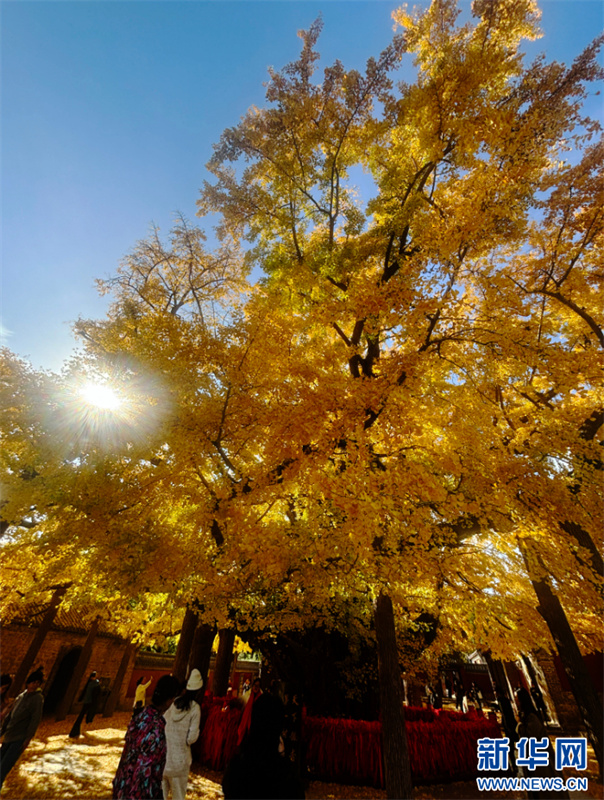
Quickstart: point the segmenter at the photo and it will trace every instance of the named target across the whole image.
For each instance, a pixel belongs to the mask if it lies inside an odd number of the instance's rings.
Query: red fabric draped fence
[[[198,741],[191,746],[194,759],[217,771],[223,771],[226,765],[235,752],[237,745],[238,728],[242,712],[240,705],[234,704],[223,707],[224,698],[214,698],[208,709],[205,724],[202,729]]]
[[[413,780],[415,784],[470,779],[477,775],[477,739],[485,737],[498,738],[501,734],[497,721],[472,711],[467,714],[444,710],[436,714],[432,709],[405,708],[406,724]],[[362,784],[382,788],[385,782],[382,753],[381,722],[324,718],[304,716],[302,732],[308,771],[312,778],[347,784]],[[237,732],[242,711],[240,707],[232,705],[223,709],[223,699],[215,698],[208,711],[206,722],[198,741],[193,747],[195,759],[218,771],[222,771],[234,753],[237,745]]]
[[[346,784],[367,784],[381,788],[384,784],[381,733],[381,722],[376,721],[372,722],[342,719],[305,717],[303,723],[303,740],[306,745],[305,759],[308,771],[311,777],[321,780]]]

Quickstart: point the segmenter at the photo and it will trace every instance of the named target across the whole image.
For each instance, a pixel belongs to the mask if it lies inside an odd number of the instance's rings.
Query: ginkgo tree
[[[82,569],[117,605],[127,596],[195,607],[207,622],[276,634],[332,618],[378,638],[388,796],[411,797],[395,637],[426,619],[437,635],[426,657],[471,643],[507,655],[535,644],[590,648],[601,634],[601,459],[598,438],[602,422],[601,145],[596,124],[581,115],[587,85],[601,76],[594,44],[569,67],[539,60],[525,67],[521,40],[538,36],[538,9],[532,0],[476,0],[471,21],[459,26],[454,2],[435,0],[426,10],[396,12],[393,43],[361,73],[336,62],[317,77],[319,22],[303,33],[301,57],[269,78],[266,108],[253,108],[217,143],[199,210],[218,214],[221,246],[209,253],[201,232],[181,219],[165,244],[156,230],[136,247],[105,287],[116,297],[107,319],[77,324],[88,350],[84,365],[128,381],[158,414],[154,431],[137,438],[132,427],[106,451],[90,440],[75,457],[35,469],[36,507],[46,507],[41,541],[69,546],[82,555]],[[599,761],[602,735],[583,675],[574,687]],[[12,466],[11,532],[24,516],[25,496]],[[413,56],[417,74],[414,84],[394,85],[400,62]],[[351,179],[361,167],[366,174],[364,198]],[[245,281],[251,268],[263,269],[264,277],[253,285]]]
[[[351,487],[336,531],[358,519],[351,549],[370,561],[379,598],[398,584],[403,558],[410,550],[425,572],[435,526],[469,524],[513,530],[506,546],[515,550],[526,532],[538,528],[545,534],[542,549],[562,548],[567,571],[575,568],[573,538],[549,537],[552,505],[564,533],[578,510],[569,492],[558,494],[551,506],[546,501],[550,485],[565,481],[557,460],[563,443],[537,442],[553,411],[576,411],[571,447],[581,438],[582,427],[602,405],[596,394],[600,336],[596,247],[602,241],[594,150],[589,150],[577,171],[560,162],[568,146],[582,149],[598,127],[580,115],[586,83],[600,77],[594,44],[568,68],[539,60],[525,68],[518,44],[538,34],[535,3],[475,2],[471,8],[476,22],[457,27],[455,3],[443,1],[412,15],[403,9],[394,16],[405,32],[362,74],[336,63],[314,84],[318,22],[304,35],[301,59],[270,77],[266,109],[251,109],[237,126],[225,131],[208,166],[216,180],[204,184],[199,213],[220,212],[219,233],[252,243],[246,257],[268,273],[262,285],[268,307],[280,307],[298,327],[297,347],[343,367],[312,376],[313,413],[300,426],[308,436],[301,449],[343,461],[335,483]],[[373,178],[376,195],[363,207],[355,199],[348,175],[352,166],[362,166]],[[418,74],[415,84],[394,89],[389,79],[402,53],[413,53]],[[592,486],[590,509],[578,526],[588,534],[596,530],[598,497]],[[586,721],[600,762],[602,733],[592,715]],[[575,179],[588,207],[570,205],[566,196]],[[407,519],[391,518],[392,497],[407,500]],[[552,383],[544,373],[564,364],[565,380]],[[406,797],[409,791],[403,775],[393,794]],[[321,487],[327,474],[322,462],[314,476]],[[588,372],[567,364],[578,356],[587,364]],[[537,500],[528,496],[531,481],[538,486]],[[551,233],[557,236],[551,261]],[[294,425],[288,408],[287,431]]]

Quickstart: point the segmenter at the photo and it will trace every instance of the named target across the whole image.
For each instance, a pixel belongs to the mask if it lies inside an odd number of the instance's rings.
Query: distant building
[[[62,718],[81,709],[78,699],[90,672],[95,670],[101,683],[102,691],[99,712],[109,716],[116,710],[126,710],[132,707],[136,682],[139,677],[152,678],[152,683],[146,695],[149,699],[158,678],[172,671],[174,655],[154,653],[137,649],[113,631],[110,624],[101,620],[87,623],[88,615],[75,609],[65,610],[52,603],[25,607],[7,624],[2,626],[2,647],[0,653],[0,672],[18,676],[12,693],[17,693],[23,685],[25,678],[34,668],[42,667],[46,677],[43,689],[45,697],[44,713]],[[230,684],[236,696],[246,678],[251,682],[259,674],[260,662],[239,656],[232,665]],[[207,683],[210,689],[215,660],[212,655]]]

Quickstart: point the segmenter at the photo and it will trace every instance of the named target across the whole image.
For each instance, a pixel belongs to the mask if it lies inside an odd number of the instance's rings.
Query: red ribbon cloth
[[[472,779],[477,775],[477,739],[485,737],[497,738],[502,736],[497,721],[475,712],[467,713],[442,711],[438,714],[430,709],[406,708],[405,713],[408,744],[413,784]],[[305,717],[303,721],[303,738],[307,745],[306,761],[309,774],[315,778],[343,784],[367,784],[382,789],[385,784],[382,751],[381,722]]]
[[[223,707],[224,698],[214,698],[213,702],[208,711],[207,718],[198,741],[193,745],[192,750],[195,760],[205,764],[215,771],[222,771],[235,752],[237,745],[238,729],[242,713],[241,706],[234,704]]]
[[[484,737],[497,738],[502,735],[496,719],[471,711],[467,714],[444,710],[437,713],[430,709],[407,707],[405,711],[407,734],[413,784],[473,779],[477,774],[477,740]],[[359,784],[383,788],[385,784],[382,751],[382,722],[312,717],[303,715],[302,735],[306,750],[305,759],[310,776],[316,779],[344,784]],[[206,723],[194,752],[195,758],[216,771],[222,771],[236,750],[238,729],[242,713],[239,707],[222,708],[223,698],[214,698],[214,703],[209,710]]]

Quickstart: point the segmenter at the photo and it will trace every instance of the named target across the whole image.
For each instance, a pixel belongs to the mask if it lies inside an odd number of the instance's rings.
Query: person
[[[162,778],[166,760],[165,713],[179,692],[181,683],[171,675],[163,675],[157,683],[150,704],[132,716],[126,735],[126,740],[119,764],[113,783],[113,800],[163,800]]]
[[[245,706],[238,729],[238,738],[237,745],[240,746],[242,744],[244,739],[250,728],[253,706],[255,701],[262,695],[261,682],[259,678],[256,678],[253,682],[252,689],[248,701]]]
[[[525,707],[533,707],[533,704],[531,696],[528,690],[522,685],[518,684],[515,690],[515,694],[518,708]]]
[[[177,698],[164,714],[166,721],[165,731],[167,750],[166,764],[163,774],[162,786],[164,799],[168,800],[171,791],[172,800],[184,800],[186,793],[190,767],[192,762],[191,745],[199,738],[201,710],[196,699],[203,685],[203,680],[198,669],[193,669],[187,682],[185,692]]]
[[[3,742],[0,748],[0,787],[20,756],[28,746],[36,731],[42,718],[44,698],[41,689],[44,678],[42,670],[38,669],[29,675],[26,681],[26,689],[16,699],[2,726]]]
[[[431,684],[425,684],[425,691],[427,707],[429,708],[433,706],[434,691]]]
[[[468,701],[466,692],[461,679],[457,684],[455,689],[456,699],[456,708],[464,713],[468,713],[469,708],[468,705]]]
[[[470,692],[470,696],[477,710],[482,710],[482,701],[483,699],[481,690],[475,682],[472,682]]]
[[[543,695],[541,689],[533,678],[530,690],[530,694],[534,704],[542,719],[546,724],[549,720],[549,716]]]
[[[226,694],[223,701],[222,710],[226,711],[232,707],[232,701],[234,700],[233,693],[233,688],[230,686],[228,686]]]
[[[152,681],[151,677],[145,684],[145,677],[141,675],[138,679],[136,684],[135,695],[133,706],[133,710],[140,710],[145,706],[146,698],[146,692]]]
[[[247,704],[251,691],[251,686],[250,682],[248,678],[246,678],[242,686],[241,696],[242,702],[243,700],[244,705]]]
[[[435,689],[433,693],[432,706],[434,710],[438,715],[442,709],[443,705],[442,688],[441,680],[437,680]]]
[[[13,702],[9,697],[9,691],[12,684],[12,678],[10,674],[6,673],[1,675],[0,680],[0,724],[1,724],[10,711]]]
[[[495,694],[501,715],[501,722],[505,735],[509,740],[510,745],[509,754],[510,767],[512,774],[516,775],[517,771],[515,760],[515,755],[516,751],[515,746],[518,740],[517,729],[518,723],[515,716],[512,704],[510,700],[498,684],[495,688]]]
[[[82,708],[75,721],[69,734],[69,738],[78,738],[81,734],[81,725],[85,715],[87,724],[91,724],[97,712],[97,705],[101,690],[100,680],[98,680],[96,671],[93,671],[80,695],[79,700],[83,703]]]
[[[548,737],[546,728],[533,704],[532,699],[528,691],[522,687],[522,691],[517,691],[517,697],[519,708],[519,717],[520,721],[517,727],[517,735],[518,739],[525,737],[541,740]],[[555,756],[551,741],[548,741],[549,764],[540,765],[526,773],[531,777],[547,777],[552,778],[559,777],[560,773],[554,770]],[[527,797],[531,800],[536,800],[540,798],[551,800],[555,798],[569,798],[567,791],[557,791],[549,790],[545,793],[540,791],[528,790]]]
[[[460,680],[455,678],[454,687],[454,691],[456,707],[456,710],[461,711],[462,709],[462,702],[464,694],[465,694]]]
[[[279,745],[284,716],[283,702],[273,694],[258,694],[253,703],[250,728],[242,746],[228,764],[224,774],[222,788],[226,800],[272,800],[276,798],[283,800],[298,800],[305,797],[303,785],[295,776],[292,765],[279,754]]]

